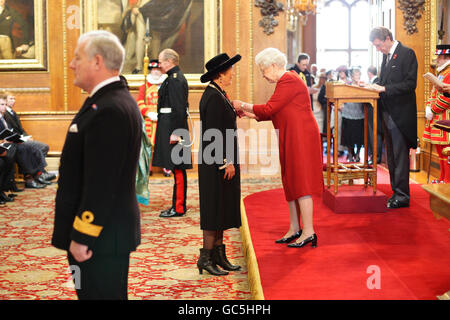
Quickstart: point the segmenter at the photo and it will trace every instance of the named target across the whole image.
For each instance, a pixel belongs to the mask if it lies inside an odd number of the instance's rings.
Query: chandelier
[[[297,22],[299,22],[303,25],[306,25],[307,20],[309,14],[315,14],[321,2],[320,0],[287,0],[287,17],[288,21],[287,27],[292,31],[296,30]]]

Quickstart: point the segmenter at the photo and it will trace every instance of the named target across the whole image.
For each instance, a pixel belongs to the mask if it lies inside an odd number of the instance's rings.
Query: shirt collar
[[[396,40],[394,40],[394,42],[389,52],[390,56],[392,57],[397,47],[399,42]]]
[[[109,78],[97,84],[94,88],[89,95],[89,97],[93,97],[96,92],[107,85],[114,82],[119,81],[120,81],[120,77],[119,76],[116,76]]]

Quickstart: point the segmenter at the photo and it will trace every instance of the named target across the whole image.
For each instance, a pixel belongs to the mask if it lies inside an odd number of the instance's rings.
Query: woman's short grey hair
[[[286,68],[287,60],[286,55],[279,50],[275,48],[267,48],[259,52],[255,57],[255,62],[260,68],[265,69],[269,67],[273,64],[274,64],[284,69]]]
[[[105,65],[108,70],[121,72],[124,62],[125,50],[117,36],[107,31],[101,30],[96,30],[85,33],[79,37],[78,42],[78,46],[86,41],[86,45],[83,49],[89,58],[93,58],[95,55],[99,55],[103,57]]]

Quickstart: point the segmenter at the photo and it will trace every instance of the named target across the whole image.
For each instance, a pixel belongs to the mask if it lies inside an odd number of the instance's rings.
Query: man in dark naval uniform
[[[118,76],[123,65],[125,51],[117,37],[107,31],[92,31],[80,37],[70,68],[74,71],[74,84],[87,92],[89,96],[73,120],[69,127],[60,162],[58,186],[55,204],[55,217],[52,244],[56,247],[68,251],[69,264],[74,272],[73,276],[79,299],[94,299],[123,300],[127,299],[127,284],[130,252],[135,250],[140,243],[140,214],[136,196],[135,182],[141,142],[141,116],[135,100],[130,94],[125,78]]]
[[[181,216],[186,213],[186,204],[187,182],[186,169],[192,169],[192,159],[191,155],[189,130],[187,121],[188,109],[188,83],[179,67],[179,55],[173,49],[164,49],[159,55],[159,62],[162,72],[167,73],[167,78],[162,84],[158,92],[158,107],[157,105],[158,119],[157,128],[155,136],[155,146],[153,160],[153,165],[174,171],[174,182],[172,202],[172,207],[161,212],[160,217],[172,217]]]

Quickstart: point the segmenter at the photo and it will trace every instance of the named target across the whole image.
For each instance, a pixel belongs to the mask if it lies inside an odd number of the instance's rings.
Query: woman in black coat
[[[205,270],[214,275],[225,275],[229,273],[223,270],[233,271],[239,270],[240,266],[232,265],[227,259],[223,242],[223,231],[232,228],[237,228],[241,227],[240,210],[240,170],[238,162],[238,149],[236,131],[236,112],[223,88],[231,84],[234,73],[232,66],[242,58],[239,54],[230,59],[227,54],[222,53],[208,61],[206,65],[207,72],[201,78],[202,83],[210,81],[203,94],[200,103],[200,117],[202,126],[200,144],[198,169],[200,204],[200,222],[203,233],[203,244],[197,264],[200,273]],[[224,269],[218,269],[217,264]]]

